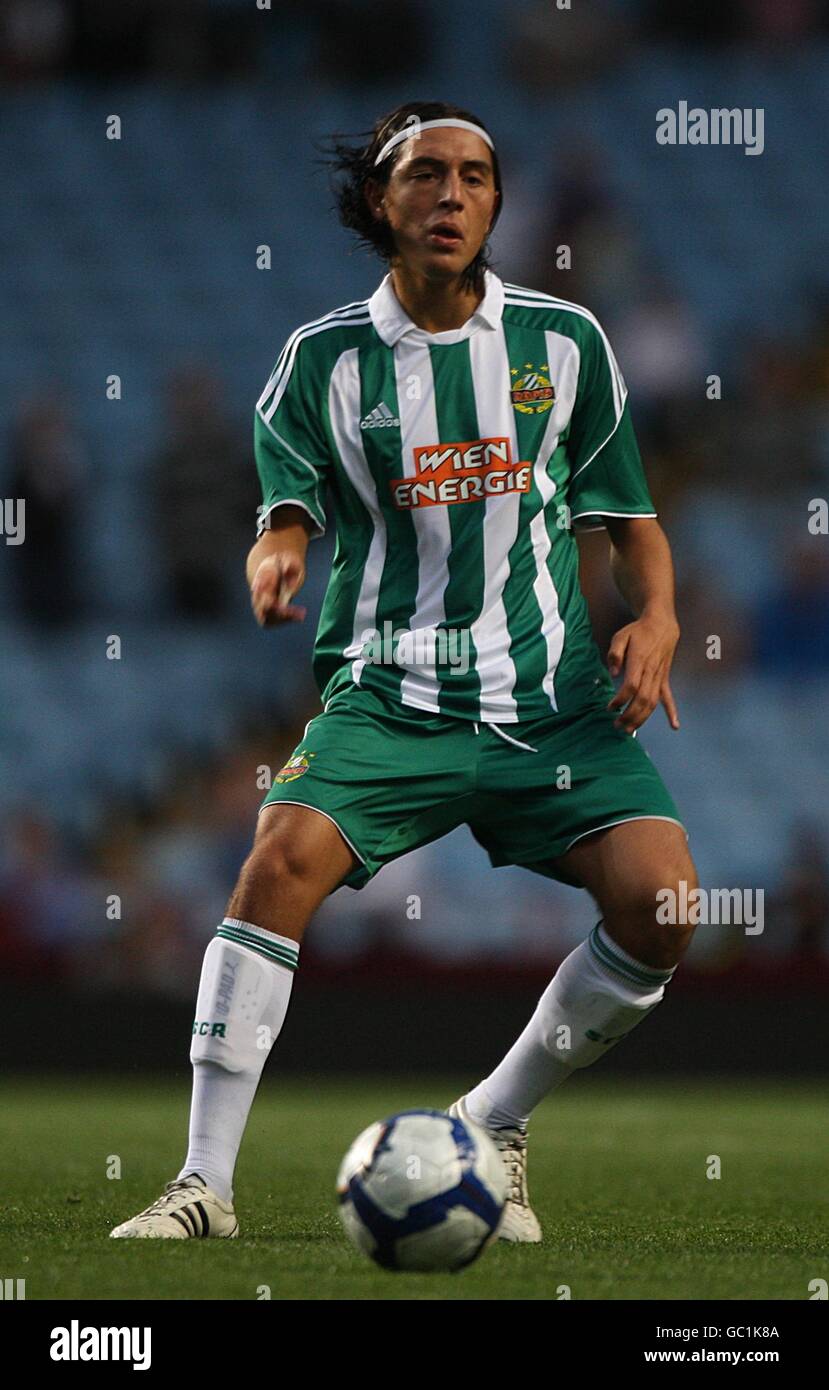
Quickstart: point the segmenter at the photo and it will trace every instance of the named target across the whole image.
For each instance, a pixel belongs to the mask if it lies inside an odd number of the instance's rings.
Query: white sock
[[[178,1178],[197,1172],[226,1202],[233,1198],[233,1173],[248,1115],[265,1063],[286,1016],[299,950],[298,942],[228,916],[206,949],[201,975],[190,1055],[194,1067],[188,1153]]]
[[[525,1127],[531,1112],[543,1097],[562,1084],[575,1070],[592,1064],[642,1021],[662,999],[665,986],[677,967],[661,971],[639,962],[616,944],[600,922],[587,939],[565,958],[541,998],[526,1028],[494,1071],[466,1095],[465,1102],[472,1118],[485,1127]]]

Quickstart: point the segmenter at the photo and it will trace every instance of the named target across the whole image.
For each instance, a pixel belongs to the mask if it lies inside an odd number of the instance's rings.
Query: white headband
[[[397,145],[403,141],[419,134],[423,131],[434,128],[449,127],[468,130],[480,136],[490,148],[494,150],[494,145],[492,139],[484,129],[476,124],[462,119],[452,118],[439,118],[410,125],[399,132],[386,142],[374,162],[375,167],[380,164]]]

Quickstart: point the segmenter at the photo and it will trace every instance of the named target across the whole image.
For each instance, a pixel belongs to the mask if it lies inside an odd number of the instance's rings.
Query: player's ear
[[[385,217],[384,200],[384,187],[377,180],[369,179],[365,181],[363,191],[365,200],[373,217],[381,222]]]

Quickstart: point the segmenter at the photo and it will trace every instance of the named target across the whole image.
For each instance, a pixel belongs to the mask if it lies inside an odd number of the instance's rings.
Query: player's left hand
[[[632,733],[642,725],[661,701],[671,726],[675,730],[680,727],[677,709],[669,682],[669,674],[680,631],[675,618],[665,615],[649,615],[642,617],[620,629],[613,637],[608,652],[608,667],[613,678],[623,673],[623,683],[606,708],[622,711],[614,723],[616,727]]]

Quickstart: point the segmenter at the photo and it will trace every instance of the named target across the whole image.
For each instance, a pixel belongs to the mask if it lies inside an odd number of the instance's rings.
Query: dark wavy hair
[[[484,123],[471,112],[451,104],[440,102],[409,102],[398,107],[376,122],[373,130],[349,137],[336,133],[317,145],[323,156],[318,162],[328,168],[341,225],[357,234],[358,245],[375,253],[389,264],[396,250],[392,231],[387,221],[377,221],[372,215],[365,196],[365,185],[369,178],[387,186],[396,161],[406,145],[402,140],[375,169],[374,162],[381,149],[390,138],[404,129],[412,116],[418,116],[422,122],[447,117],[467,120],[486,129]],[[485,240],[478,253],[465,269],[461,278],[462,287],[482,291],[484,271],[490,267],[488,240]],[[493,168],[495,187],[499,195],[492,223],[493,227],[502,209],[503,195],[500,170],[496,153],[490,152]],[[348,142],[359,138],[363,143],[356,145]]]

